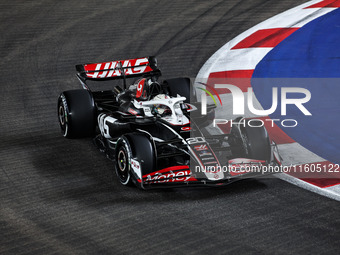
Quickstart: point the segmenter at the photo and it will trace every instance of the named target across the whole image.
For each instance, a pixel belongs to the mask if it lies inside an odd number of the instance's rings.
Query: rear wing
[[[157,61],[155,57],[151,56],[147,57],[134,59],[115,61],[99,63],[85,64],[76,65],[77,75],[80,80],[85,83],[86,80],[101,80],[122,79],[135,77],[142,76],[160,76],[161,72],[157,66]]]

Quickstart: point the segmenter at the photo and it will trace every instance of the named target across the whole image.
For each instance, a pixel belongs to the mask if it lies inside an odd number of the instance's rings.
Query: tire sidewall
[[[268,163],[269,163],[271,158],[271,154],[270,152],[271,150],[269,138],[266,128],[264,126],[258,127],[253,127],[246,125],[245,127],[241,127],[243,140],[246,147],[246,153],[250,158],[258,160],[264,160]]]
[[[151,137],[145,134],[137,133],[129,133],[120,137],[117,141],[115,151],[115,170],[120,182],[124,185],[136,184],[135,185],[140,188],[143,188],[137,180],[146,174],[154,172],[157,168],[156,155],[156,149],[152,141]],[[123,145],[127,151],[128,171],[129,175],[127,179],[122,179],[119,172],[118,160],[118,156],[120,149]],[[132,174],[132,168],[131,161],[132,159],[138,161],[140,165],[141,176],[135,176],[135,174]]]
[[[65,91],[59,96],[58,103],[58,118],[61,130],[64,137],[69,138],[83,138],[92,137],[95,135],[97,123],[96,117],[97,113],[95,104],[93,96],[91,92],[87,90],[81,89],[76,90],[71,90]],[[63,123],[62,118],[60,112],[62,111],[61,109],[62,108],[65,115],[65,123]]]
[[[232,151],[235,157],[248,158],[258,160],[265,160],[269,163],[271,159],[271,151],[270,140],[266,129],[264,126],[258,127],[252,127],[247,124],[245,125],[239,125],[232,127],[231,133],[232,137],[230,139],[230,143]],[[234,120],[235,123],[240,122],[243,118],[238,118]],[[233,149],[234,146],[237,149]]]
[[[197,100],[196,95],[193,93],[195,92],[191,87],[191,82],[189,78],[185,77],[181,77],[179,78],[174,78],[165,80],[164,83],[167,84],[167,88],[169,91],[169,95],[173,97],[177,97],[177,93],[178,95],[186,97],[186,98],[185,102],[188,103],[192,100],[196,102]]]

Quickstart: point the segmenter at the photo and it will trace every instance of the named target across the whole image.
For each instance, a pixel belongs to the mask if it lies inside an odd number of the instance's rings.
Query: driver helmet
[[[161,116],[162,117],[170,116],[172,115],[172,111],[171,110],[168,106],[161,104],[155,104],[153,107],[153,113]],[[152,100],[156,101],[160,100],[169,99],[170,97],[164,94],[157,94]]]
[[[171,110],[168,106],[160,104],[153,106],[153,113],[162,116],[160,117],[164,117],[171,116],[172,115],[172,111]]]

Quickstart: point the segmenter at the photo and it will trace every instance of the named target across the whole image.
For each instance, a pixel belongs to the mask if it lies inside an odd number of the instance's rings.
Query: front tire
[[[129,143],[125,137],[123,135],[117,142],[117,146],[115,159],[116,161],[116,173],[121,184],[126,185],[132,184],[131,183],[131,164],[130,166],[132,152],[131,151],[131,147]]]
[[[271,159],[271,155],[272,153],[269,136],[266,129],[260,121],[252,120],[252,127],[248,124],[247,120],[242,120],[245,121],[237,125],[233,125],[231,132],[230,143],[233,157],[238,158],[246,158],[265,161],[269,163]],[[235,123],[240,122],[241,118],[232,121]]]
[[[141,175],[144,175],[155,171],[156,167],[155,150],[153,145],[149,138],[142,134],[135,133],[122,136],[117,140],[115,152],[115,168],[117,176],[121,184],[125,185],[129,185],[133,183],[137,186],[141,184],[135,179],[142,178],[142,176],[134,176],[137,178],[132,178],[133,174],[131,172],[132,168],[131,164],[131,160],[133,159],[138,161],[140,165],[140,169]]]

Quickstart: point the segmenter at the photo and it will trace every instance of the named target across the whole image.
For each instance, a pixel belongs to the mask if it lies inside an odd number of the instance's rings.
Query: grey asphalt
[[[120,185],[115,176],[112,163],[94,147],[90,139],[66,140],[61,136],[57,120],[56,105],[59,92],[80,87],[74,73],[76,64],[156,55],[165,78],[180,76],[195,77],[199,69],[212,54],[228,41],[247,29],[268,18],[304,2],[300,0],[269,1],[265,0],[223,1],[130,1],[60,1],[44,0],[30,1],[2,0],[0,4],[0,82],[1,90],[0,110],[0,254],[338,254],[340,246],[340,203],[276,179],[245,180],[220,189],[179,189],[144,191]]]

